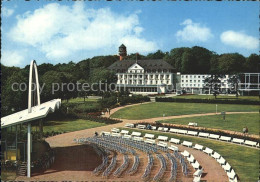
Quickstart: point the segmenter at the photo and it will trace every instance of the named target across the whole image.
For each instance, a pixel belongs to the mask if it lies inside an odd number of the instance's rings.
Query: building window
[[[197,84],[194,84],[194,88],[196,85]]]
[[[185,81],[188,82],[188,80]]]
[[[197,81],[200,82],[200,80]]]
[[[192,84],[190,84],[190,87],[192,87]]]
[[[186,84],[186,88],[188,85],[189,84]]]
[[[184,80],[180,81],[183,82],[184,82]]]
[[[189,81],[192,83],[192,80]]]
[[[188,78],[188,76],[185,77]]]
[[[194,78],[196,78],[196,75],[194,75]]]
[[[197,77],[200,78],[200,76]]]
[[[198,84],[198,87],[200,87],[200,84]]]
[[[196,80],[193,81],[196,82]]]
[[[184,86],[184,84],[181,85]]]

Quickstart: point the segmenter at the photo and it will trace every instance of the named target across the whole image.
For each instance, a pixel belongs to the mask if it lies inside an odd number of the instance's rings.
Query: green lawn
[[[68,102],[71,103],[84,103],[84,98],[82,97],[79,97],[70,99],[69,100]],[[87,98],[86,97],[85,102],[96,102],[99,100],[95,98]],[[65,99],[64,102],[67,102]]]
[[[203,127],[219,129],[223,129],[228,130],[242,132],[243,127],[247,126],[250,134],[259,134],[259,129],[260,125],[259,124],[260,118],[259,114],[255,113],[251,113],[253,114],[236,114],[226,115],[225,120],[224,122],[222,115],[207,116],[203,116],[188,118],[184,118],[172,119],[160,121],[158,122],[164,123],[179,124],[188,125],[189,122],[194,122],[198,123],[198,126]]]
[[[229,96],[223,95],[219,95],[218,97],[217,95],[217,100],[223,99],[234,100],[250,100],[259,101],[259,97],[257,96],[239,96],[237,99],[236,96]],[[177,96],[173,98],[178,98],[193,99],[211,99],[215,100],[215,97],[212,95],[179,95],[181,96]]]
[[[182,141],[185,140],[192,142],[195,144],[197,143],[207,147],[211,148],[219,153],[228,161],[238,175],[240,179],[240,181],[256,181],[258,180],[259,170],[259,150],[238,145],[226,143],[227,142],[221,142],[207,139],[188,136],[183,136],[174,134],[154,132],[155,131],[147,131],[132,129],[128,129],[126,130],[133,131],[137,131],[142,132],[142,136],[144,133],[148,133],[155,134],[155,136],[162,135],[179,139]]]
[[[74,120],[58,121],[48,121],[44,123],[44,127],[43,128],[44,132],[53,132],[51,131],[60,132],[69,132],[81,130],[91,128],[93,128],[106,125],[107,124],[92,121],[80,119],[76,119],[78,120]]]
[[[166,102],[152,102],[154,103],[143,104],[131,107],[124,108],[114,113],[111,117],[115,118],[130,119],[145,119],[157,117],[162,117],[164,113],[165,115],[166,116],[185,115],[189,114],[208,113],[212,113],[216,112],[216,104],[194,103],[186,103]],[[233,111],[240,112],[246,111],[249,112],[258,112],[259,108],[259,106],[255,105],[246,105],[218,104],[217,109],[218,107],[218,112],[222,111],[231,112],[235,112]]]

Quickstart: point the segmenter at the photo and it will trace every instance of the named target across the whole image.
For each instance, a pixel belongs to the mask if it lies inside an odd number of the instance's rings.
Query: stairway
[[[27,166],[27,162],[22,162],[19,166],[17,171],[17,175],[22,176],[26,176]]]

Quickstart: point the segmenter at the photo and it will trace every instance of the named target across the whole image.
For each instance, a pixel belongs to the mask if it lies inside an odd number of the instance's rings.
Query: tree
[[[146,59],[163,59],[163,58],[165,55],[165,53],[160,50],[156,51],[155,53],[151,53],[146,56]]]
[[[232,84],[231,85],[232,91],[233,89],[236,93],[236,97],[238,97],[238,85],[240,81],[240,77],[237,73],[236,75],[232,75],[228,80],[228,83]]]
[[[194,64],[193,72],[199,74],[205,74],[209,73],[210,67],[210,63],[211,57],[213,53],[207,49],[202,47],[196,46],[192,47],[191,49],[193,57],[193,62],[197,64]]]
[[[210,59],[210,68],[209,73],[212,74],[219,74],[220,70],[219,72],[219,67],[218,60],[219,56],[217,54],[213,54]]]
[[[181,71],[182,65],[182,57],[184,52],[188,50],[189,50],[191,49],[186,47],[182,47],[180,48],[175,48],[171,50],[166,60],[169,64],[170,64],[175,68],[176,68],[177,71]]]
[[[221,85],[221,78],[224,76],[216,74],[215,75],[211,75],[210,77],[205,78],[204,83],[204,88],[206,88],[210,89],[210,92],[211,90],[213,94],[215,98],[215,100],[220,91]]]
[[[244,68],[245,62],[245,57],[242,55],[237,53],[233,53],[231,54],[223,54],[219,57],[218,61],[219,65],[219,72],[221,72],[221,74],[234,74],[242,72]]]
[[[260,56],[256,54],[251,54],[246,60],[246,70],[247,68],[246,72],[257,73],[259,73],[260,71]]]
[[[194,68],[196,67],[196,63],[194,59],[194,57],[191,50],[188,50],[184,52],[182,56],[182,60],[181,64],[182,62],[181,71],[182,73],[186,73],[190,74],[194,73]]]

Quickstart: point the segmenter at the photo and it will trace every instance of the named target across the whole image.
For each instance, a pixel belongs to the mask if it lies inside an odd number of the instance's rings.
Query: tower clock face
[[[120,48],[120,51],[124,51],[123,48]]]

